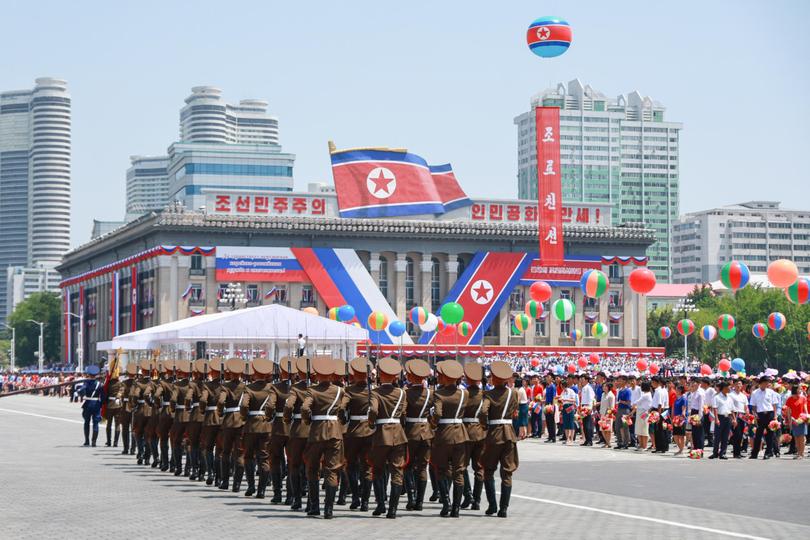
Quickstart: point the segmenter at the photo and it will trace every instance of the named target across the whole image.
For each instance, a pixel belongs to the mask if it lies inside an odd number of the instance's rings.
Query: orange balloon
[[[783,288],[787,288],[798,280],[798,268],[794,262],[786,259],[780,259],[770,263],[767,269],[767,275],[769,280],[774,287]]]

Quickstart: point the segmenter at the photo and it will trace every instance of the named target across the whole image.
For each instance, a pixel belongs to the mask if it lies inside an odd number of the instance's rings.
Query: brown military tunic
[[[469,440],[466,429],[463,423],[463,416],[468,397],[467,391],[463,388],[450,385],[437,388],[435,395],[433,421],[437,427],[432,447],[432,462],[436,468],[438,475],[446,479],[451,479],[455,485],[463,486],[466,450],[466,444]]]
[[[368,414],[370,425],[375,425],[376,429],[372,437],[372,449],[371,454],[374,477],[381,477],[384,472],[387,464],[391,475],[391,484],[401,486],[403,482],[403,469],[406,463],[407,439],[402,423],[406,410],[406,393],[404,389],[396,387],[392,384],[386,383],[373,390],[371,404]]]
[[[344,454],[349,469],[353,474],[356,470],[358,480],[372,480],[372,473],[369,465],[371,445],[371,437],[375,430],[368,422],[369,396],[367,383],[354,383],[346,387],[346,394],[349,399],[347,407],[348,419],[347,429],[344,435]]]
[[[406,391],[407,402],[405,420],[405,428],[408,445],[409,465],[413,470],[416,480],[428,481],[427,466],[431,458],[431,446],[434,435],[432,426],[428,423],[428,416],[431,411],[435,397],[435,390],[421,385],[410,385]]]
[[[131,427],[133,408],[133,404],[130,398],[133,386],[136,380],[133,376],[123,381],[123,386],[121,402],[122,403],[121,407],[118,411],[118,422],[122,429],[123,437],[124,449],[129,450],[130,440],[129,435]]]
[[[202,423],[205,415],[204,408],[200,409],[200,400],[204,383],[200,381],[191,380],[189,384],[189,388],[186,395],[186,405],[189,412],[189,418],[186,430],[186,435],[193,447],[199,447]]]
[[[342,467],[342,454],[343,428],[339,419],[341,412],[345,410],[349,400],[344,389],[329,382],[322,382],[309,388],[301,406],[302,421],[309,426],[309,432],[305,454],[306,458],[307,475],[309,479],[317,479],[321,470],[328,485],[337,488],[339,472]]]
[[[167,443],[173,421],[173,415],[169,407],[172,394],[174,389],[172,383],[166,378],[161,378],[156,383],[156,387],[153,396],[153,403],[158,415],[157,434],[160,438],[161,446]]]
[[[107,394],[107,399],[104,417],[108,423],[114,418],[116,418],[123,405],[123,400],[125,387],[123,382],[118,379],[111,379],[109,383]]]
[[[479,417],[483,404],[483,392],[478,385],[468,387],[468,401],[466,402],[463,420],[466,428],[469,439],[467,446],[467,454],[465,460],[465,467],[471,463],[474,473],[474,479],[481,481],[484,479],[483,468],[480,462],[486,436],[486,431],[485,426],[480,423]]]
[[[487,426],[485,445],[481,459],[486,480],[493,479],[494,473],[500,463],[500,474],[503,486],[511,486],[512,475],[519,465],[517,442],[512,423],[512,419],[517,413],[519,406],[518,396],[514,388],[500,386],[484,392],[483,403],[479,417]]]
[[[152,415],[152,407],[151,403],[152,399],[153,385],[151,379],[147,376],[141,376],[132,383],[129,399],[133,410],[133,430],[138,437],[143,437],[145,434],[147,423]]]
[[[240,413],[245,386],[241,381],[235,379],[221,384],[217,403],[218,411],[222,417],[222,460],[228,460],[233,459],[239,468],[244,465],[243,456],[238,450],[239,442],[244,421]]]
[[[268,418],[268,414],[274,414],[274,408],[269,408],[268,404],[272,393],[272,385],[266,381],[256,381],[245,386],[245,390],[241,400],[241,414],[245,424],[243,431],[243,443],[245,459],[256,462],[263,472],[269,472],[270,468],[268,458],[267,444],[272,425]]]
[[[292,386],[289,396],[286,401],[284,411],[284,419],[290,426],[289,439],[287,445],[287,451],[288,467],[299,467],[303,462],[304,451],[308,442],[310,426],[302,422],[301,407],[306,397],[308,391],[306,381],[302,380]]]
[[[275,472],[281,473],[281,465],[289,437],[290,430],[290,426],[283,421],[284,407],[286,402],[290,395],[290,382],[286,380],[271,384],[271,391],[267,407],[268,421],[271,422],[271,429],[268,450],[270,465],[271,469]]]
[[[200,411],[205,414],[202,421],[201,440],[201,446],[207,452],[212,452],[222,421],[218,411],[217,404],[220,389],[220,385],[219,381],[206,381],[201,386],[199,405]]]
[[[173,444],[178,445],[180,444],[185,433],[190,417],[190,411],[187,405],[191,405],[187,395],[190,387],[190,381],[186,377],[173,383],[171,394],[169,400],[169,410],[173,415],[171,431],[171,437]]]

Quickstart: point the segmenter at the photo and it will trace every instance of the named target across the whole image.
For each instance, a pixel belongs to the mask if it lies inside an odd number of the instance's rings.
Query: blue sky
[[[88,240],[92,219],[121,219],[124,209],[125,172],[130,154],[160,154],[177,138],[179,109],[193,85],[211,84],[222,88],[227,99],[264,98],[279,118],[283,148],[296,154],[295,180],[300,190],[310,181],[331,181],[326,140],[333,139],[339,147],[373,145],[405,147],[434,163],[451,162],[463,186],[473,196],[516,197],[516,136],[513,117],[527,109],[531,95],[558,82],[578,78],[609,96],[636,90],[665,104],[669,120],[683,122],[681,164],[682,212],[758,198],[784,201],[786,206],[808,208],[806,155],[810,147],[809,106],[810,3],[801,0],[680,2],[620,1],[400,2],[165,2],[32,2],[0,2],[0,89],[30,88],[38,75],[67,78],[73,98],[74,245]],[[572,23],[574,43],[560,59],[540,60],[525,45],[525,27],[540,15],[559,15]]]

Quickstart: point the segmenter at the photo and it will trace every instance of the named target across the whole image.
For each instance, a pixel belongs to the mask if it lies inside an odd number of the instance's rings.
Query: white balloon
[[[435,314],[429,313],[426,321],[421,325],[420,324],[420,329],[424,332],[431,332],[437,329],[438,323],[438,319]]]

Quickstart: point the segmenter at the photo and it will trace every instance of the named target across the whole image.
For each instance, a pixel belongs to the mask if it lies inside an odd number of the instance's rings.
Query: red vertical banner
[[[83,321],[84,310],[85,300],[85,287],[80,285],[79,290],[79,299],[77,313],[78,317],[77,322],[78,320],[77,340],[79,340],[79,335],[82,338],[79,343],[76,343],[76,349],[79,350],[79,349],[84,350],[84,329],[82,325]],[[71,353],[72,356],[72,350]]]
[[[71,327],[70,323],[71,321],[69,313],[71,308],[70,291],[66,286],[63,290],[64,304],[64,338],[65,348],[64,352],[65,356],[65,363],[70,365],[71,359]]]
[[[544,265],[561,265],[564,261],[564,252],[561,179],[559,120],[559,107],[536,107],[536,118],[537,158],[538,184],[538,221],[540,262]]]
[[[138,299],[137,290],[137,270],[135,266],[131,266],[131,300],[130,327],[132,332],[137,331],[137,297]]]
[[[115,330],[115,318],[117,309],[116,300],[117,291],[115,290],[116,284],[115,273],[111,274],[110,295],[110,338],[116,337]]]

